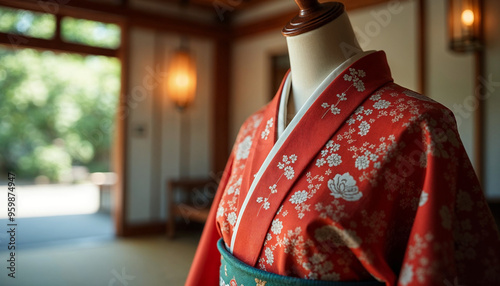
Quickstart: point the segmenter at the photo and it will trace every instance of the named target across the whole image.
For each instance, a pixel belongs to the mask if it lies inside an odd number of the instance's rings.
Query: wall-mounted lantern
[[[482,48],[481,31],[482,18],[481,11],[481,0],[448,0],[448,13],[449,43],[451,50],[458,52],[469,52],[476,51]]]

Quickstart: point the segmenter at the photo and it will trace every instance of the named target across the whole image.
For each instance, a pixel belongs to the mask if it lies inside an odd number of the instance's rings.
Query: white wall
[[[259,36],[246,38],[236,42],[233,49],[232,62],[233,81],[231,90],[230,127],[230,138],[234,141],[241,125],[246,118],[263,106],[269,101],[270,96],[269,92],[271,84],[271,62],[270,57],[274,54],[282,54],[287,52],[286,41],[282,35],[280,30],[275,30]]]
[[[418,66],[417,9],[417,1],[413,0],[411,1],[393,1],[365,8],[355,10],[349,13],[352,25],[363,50],[382,50],[386,52],[392,75],[396,83],[416,91],[418,87]]]
[[[473,112],[464,110],[464,105],[469,104],[469,100],[473,99],[474,83],[474,57],[469,54],[460,54],[449,51],[448,45],[446,1],[435,1],[427,0],[428,10],[427,41],[428,67],[426,80],[428,85],[427,95],[452,110],[456,118],[460,135],[467,152],[472,162],[474,162],[473,145]]]
[[[451,109],[456,117],[460,135],[470,159],[474,163],[475,158],[474,149],[474,114],[476,107],[474,100],[475,87],[474,70],[475,60],[473,54],[462,54],[451,52],[448,47],[446,21],[446,1],[435,1],[427,0],[429,19],[427,32],[428,36],[428,45],[427,50],[429,58],[427,75],[428,87],[428,95]],[[495,0],[486,0],[485,5],[486,18],[485,31],[486,40],[485,57],[486,68],[485,73],[485,85],[487,93],[485,103],[485,145],[484,188],[487,198],[500,198],[500,131],[498,127],[500,120],[500,23],[498,19],[500,12],[500,2]]]
[[[135,221],[148,220],[149,216],[151,189],[151,181],[149,180],[151,171],[151,161],[153,156],[152,152],[144,152],[144,150],[150,150],[151,142],[152,116],[152,101],[153,91],[144,86],[143,81],[147,74],[145,70],[146,67],[151,67],[154,60],[154,56],[149,47],[154,47],[154,35],[143,30],[137,29],[133,29],[130,36],[131,40],[130,45],[130,78],[128,97],[128,108],[129,112],[128,125],[128,131],[129,136],[127,144],[127,156],[128,168],[126,176],[127,184],[127,221]],[[145,131],[145,137],[134,137],[135,129],[142,127]]]
[[[132,224],[155,221],[165,219],[167,210],[166,193],[165,188],[167,179],[179,177],[180,155],[180,114],[173,104],[168,100],[164,91],[162,73],[166,73],[167,65],[172,54],[179,45],[179,36],[168,34],[156,34],[152,30],[132,29],[130,39],[131,43],[130,82],[129,92],[130,106],[128,147],[127,194],[127,221]],[[196,56],[198,75],[198,87],[194,104],[187,109],[185,114],[188,118],[189,126],[189,167],[187,176],[194,177],[206,177],[210,175],[211,159],[212,110],[213,48],[213,43],[207,40],[190,39],[189,43],[192,53]],[[146,130],[144,136],[140,136],[133,130],[138,126],[143,126]]]

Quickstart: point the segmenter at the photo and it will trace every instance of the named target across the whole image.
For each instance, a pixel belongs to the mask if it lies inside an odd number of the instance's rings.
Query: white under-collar
[[[290,72],[286,79],[283,87],[279,105],[278,113],[277,138],[281,137],[286,127],[287,117],[287,110],[288,100],[290,95],[291,83],[291,74]],[[364,51],[366,52],[361,52],[346,60],[329,74],[312,94],[322,94],[323,92],[336,77],[340,74],[349,66],[355,62],[363,57],[376,51]],[[300,112],[305,108],[305,103],[295,116],[306,112]]]

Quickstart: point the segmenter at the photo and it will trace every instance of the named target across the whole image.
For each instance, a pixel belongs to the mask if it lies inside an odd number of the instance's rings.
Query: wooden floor
[[[89,214],[96,211],[98,206],[98,191],[88,184],[71,186],[60,185],[20,186],[18,190],[21,198],[20,208],[16,216],[16,228],[15,279],[8,277],[9,270],[7,269],[10,252],[7,248],[9,241],[7,211],[0,213],[0,286],[96,286],[100,285],[129,286],[139,285],[144,286],[169,286],[184,285],[201,233],[200,228],[194,229],[180,228],[175,239],[169,240],[164,236],[118,239],[114,237],[114,228],[112,218],[108,215],[101,213]],[[6,187],[1,187],[0,197],[6,197]]]
[[[3,245],[0,251],[0,286],[29,286],[33,285],[42,286],[62,286],[119,285],[136,285],[153,286],[158,285],[167,286],[184,285],[196,248],[199,238],[199,232],[189,232],[187,233],[178,233],[177,239],[169,240],[162,236],[125,239],[91,240],[83,240],[57,245],[47,245],[43,247],[30,247],[17,249],[16,256],[16,279],[7,276],[8,272],[7,265],[8,253]]]
[[[79,241],[100,240],[110,240],[114,239],[114,227],[112,219],[109,214],[101,213],[93,213],[95,214],[74,215],[43,217],[39,217],[17,218],[15,221],[16,225],[16,244],[21,249],[40,247],[51,245],[59,246],[68,243],[74,243]],[[0,252],[5,247],[1,241],[7,238],[7,232],[9,223],[8,219],[0,219]]]

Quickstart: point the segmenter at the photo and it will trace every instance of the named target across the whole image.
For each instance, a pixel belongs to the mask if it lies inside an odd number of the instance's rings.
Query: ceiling
[[[185,3],[190,6],[207,9],[212,9],[217,8],[231,10],[241,10],[264,3],[268,3],[276,0],[140,0],[143,1],[160,3],[171,4],[169,5],[176,4],[181,5]]]

